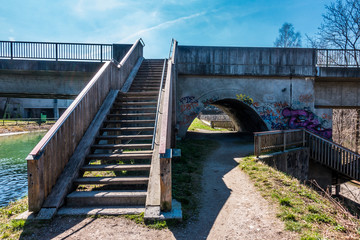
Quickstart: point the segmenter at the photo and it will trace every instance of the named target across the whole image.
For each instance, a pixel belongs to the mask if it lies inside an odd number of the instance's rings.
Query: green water
[[[0,207],[7,205],[10,201],[15,200],[27,195],[27,166],[25,158],[46,133],[47,132],[38,132],[34,133],[30,133],[18,135],[6,136],[0,136]]]

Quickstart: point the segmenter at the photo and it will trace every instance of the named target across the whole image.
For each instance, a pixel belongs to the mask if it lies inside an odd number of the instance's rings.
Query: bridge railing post
[[[100,62],[103,62],[103,45],[100,45]]]
[[[11,42],[10,45],[10,55],[12,61],[13,58],[13,42]]]
[[[58,61],[58,43],[55,43],[55,60]]]

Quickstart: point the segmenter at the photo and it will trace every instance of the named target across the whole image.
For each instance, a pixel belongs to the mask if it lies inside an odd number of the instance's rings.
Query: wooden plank
[[[98,165],[92,164],[94,165],[90,165],[84,166],[80,169],[83,171],[149,171],[151,165],[149,164],[128,164],[104,165]]]
[[[122,184],[147,184],[148,182],[148,178],[146,177],[84,177],[80,178],[77,178],[74,182],[74,184],[100,184],[115,184],[113,185]]]
[[[30,156],[28,156],[26,160],[27,160],[28,176],[28,199],[29,211],[38,212],[41,208],[42,203],[45,199],[45,197],[43,189],[44,188],[43,183],[44,183],[43,178],[43,164],[44,160],[42,156],[40,159],[35,160]]]
[[[107,114],[110,110],[112,104],[116,98],[119,90],[111,90],[108,95],[103,104],[98,112],[84,135],[79,144],[76,148],[74,153],[71,157],[68,162],[50,194],[47,198],[43,206],[44,207],[49,208],[51,207],[58,208],[62,205],[65,198],[69,190],[71,189],[72,183],[78,176],[78,172],[80,168],[83,164],[86,156],[90,151],[90,148],[96,135],[105,119]]]
[[[167,158],[160,158],[160,175],[161,195],[161,210],[166,211],[170,211],[172,207],[172,193],[171,164],[171,159]]]

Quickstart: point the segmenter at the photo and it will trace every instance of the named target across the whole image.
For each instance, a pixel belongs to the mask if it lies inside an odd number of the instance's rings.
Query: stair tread
[[[78,178],[73,182],[76,184],[80,184],[78,185],[85,184],[147,184],[147,183],[149,179],[148,177],[80,177],[82,178]]]
[[[68,207],[64,207],[60,208],[57,214],[60,215],[67,215],[65,216],[72,215],[120,215],[135,214],[139,214],[145,211],[145,209],[144,205],[141,205],[137,206],[104,206],[84,207],[80,208]]]
[[[155,119],[146,119],[142,120],[107,120],[103,122],[108,123],[135,123],[133,124],[140,123],[150,123],[155,122]]]
[[[152,157],[152,152],[151,150],[149,151],[135,151],[134,153],[130,153],[114,154],[90,154],[85,158],[90,159],[107,158],[143,158]],[[137,153],[140,152],[142,153]]]
[[[115,103],[115,105],[155,105],[158,103],[154,101],[152,102],[134,102],[126,101],[128,102],[123,102]]]
[[[147,131],[154,130],[154,127],[122,127],[118,128],[101,128],[100,131]]]
[[[111,117],[128,117],[133,116],[131,117],[144,116],[154,116],[157,114],[155,113],[122,113],[120,114],[109,114],[106,116]]]
[[[132,149],[151,148],[152,144],[98,144],[91,147],[95,148],[112,149]]]
[[[96,138],[101,139],[152,139],[153,137],[153,135],[106,135],[104,136],[99,136]]]
[[[112,171],[116,170],[120,171],[131,170],[149,170],[151,165],[149,164],[124,164],[118,165],[120,164],[106,165],[102,164],[98,165],[93,164],[91,165],[87,165],[82,167],[81,169],[85,171]]]
[[[119,197],[130,197],[128,196],[137,197],[146,197],[147,191],[145,190],[130,190],[132,191],[126,190],[105,190],[103,191],[75,191],[67,195],[68,198],[86,198],[93,197],[97,198],[102,197],[100,198]]]

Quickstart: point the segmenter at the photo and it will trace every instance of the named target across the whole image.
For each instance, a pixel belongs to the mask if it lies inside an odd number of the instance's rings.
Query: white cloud
[[[201,16],[205,15],[208,12],[201,12],[190,15],[182,17],[172,20],[167,21],[154,26],[145,28],[140,30],[135,33],[131,34],[125,38],[120,40],[119,42],[126,42],[134,38],[135,37],[141,37],[142,34],[156,30],[161,29],[167,28],[179,22],[185,21],[191,19]]]
[[[15,38],[10,36],[8,39],[10,40],[8,41],[15,41]]]
[[[112,0],[105,0],[107,1],[101,0],[77,0],[74,4],[74,1],[70,1],[69,3],[73,11],[77,16],[82,17],[90,16],[93,12],[103,12],[121,7],[124,7],[128,5],[124,1]]]

